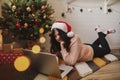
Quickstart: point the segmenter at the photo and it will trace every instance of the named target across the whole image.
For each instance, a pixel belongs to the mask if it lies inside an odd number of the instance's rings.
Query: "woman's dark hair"
[[[55,33],[55,29],[54,29],[51,31],[50,37],[51,37],[50,43],[51,41],[51,45],[50,52],[54,54],[56,52],[60,52],[61,49],[60,44],[60,43],[56,41],[54,34]],[[66,35],[68,34],[63,31],[59,29],[57,29],[56,30],[58,30],[59,34],[59,35],[64,42],[65,42],[64,46],[69,53],[70,49],[69,46],[70,44],[70,40],[71,38]]]

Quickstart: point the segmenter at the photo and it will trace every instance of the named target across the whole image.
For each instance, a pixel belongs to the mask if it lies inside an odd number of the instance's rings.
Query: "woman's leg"
[[[108,43],[106,39],[105,38],[106,36],[107,35],[102,32],[98,32],[98,34],[99,38],[94,42],[93,43],[91,46],[93,47],[94,53],[94,57],[102,57],[106,54],[110,53],[110,48]],[[102,47],[99,46],[100,44],[101,46]]]

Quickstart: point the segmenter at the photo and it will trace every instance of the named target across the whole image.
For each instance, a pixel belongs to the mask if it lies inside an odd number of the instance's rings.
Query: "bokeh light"
[[[41,42],[39,43],[45,43],[46,41],[45,37],[40,37],[39,41]]]
[[[28,57],[24,56],[19,56],[21,57],[17,57],[14,62],[14,66],[17,71],[24,71],[28,69],[30,65],[30,59]]]
[[[41,50],[40,46],[38,45],[34,45],[32,48],[32,52],[36,54],[40,52]]]

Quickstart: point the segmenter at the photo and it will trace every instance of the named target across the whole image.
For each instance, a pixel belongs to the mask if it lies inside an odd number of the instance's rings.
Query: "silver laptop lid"
[[[61,75],[60,69],[59,68],[57,59],[55,55],[49,53],[43,52],[41,52],[37,54],[35,54],[30,50],[23,49],[23,53],[31,59],[32,65],[36,70],[45,75],[49,76],[53,76],[58,78],[62,78]]]

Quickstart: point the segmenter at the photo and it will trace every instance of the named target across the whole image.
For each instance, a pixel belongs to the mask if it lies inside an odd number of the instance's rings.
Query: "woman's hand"
[[[61,49],[62,49],[66,48],[64,46],[64,41],[61,41],[60,43]]]

